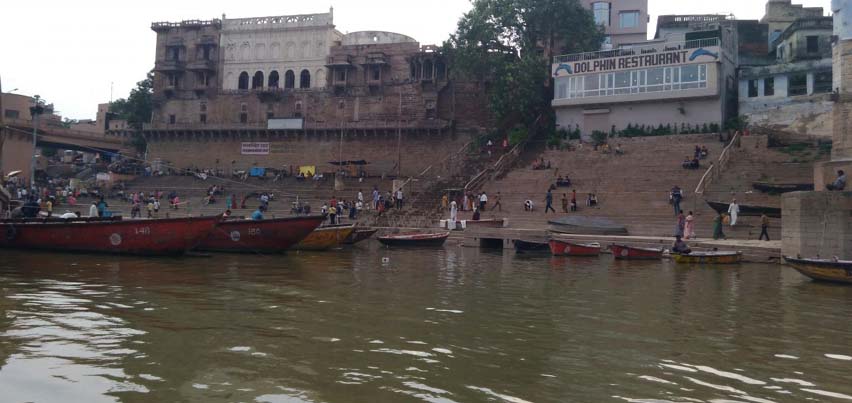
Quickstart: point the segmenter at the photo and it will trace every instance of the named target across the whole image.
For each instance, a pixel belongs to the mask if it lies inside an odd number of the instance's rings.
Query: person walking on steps
[[[761,231],[760,235],[759,240],[763,240],[764,236],[766,241],[770,241],[770,239],[768,233],[769,224],[770,224],[768,216],[764,213],[761,216]]]
[[[713,239],[715,240],[722,239],[726,239],[725,235],[723,231],[723,222],[724,220],[721,212],[719,212],[713,221]]]
[[[501,194],[502,193],[498,192],[495,198],[495,202],[493,208],[492,206],[492,210],[493,212],[496,208],[498,211],[502,211],[501,198]]]
[[[547,214],[548,210],[553,211],[551,212],[556,213],[556,210],[552,207],[553,197],[552,192],[549,188],[546,194],[546,203],[545,214]]]

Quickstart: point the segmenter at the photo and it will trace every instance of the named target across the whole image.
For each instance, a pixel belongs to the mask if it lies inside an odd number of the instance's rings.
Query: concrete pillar
[[[810,72],[806,74],[806,78],[807,94],[809,95],[813,95],[814,93],[814,87],[815,77],[814,73]]]
[[[782,198],[782,255],[794,257],[798,255],[807,258],[821,257],[826,258],[838,257],[842,260],[852,260],[852,222],[849,218],[852,213],[852,192],[796,192],[784,194]]]

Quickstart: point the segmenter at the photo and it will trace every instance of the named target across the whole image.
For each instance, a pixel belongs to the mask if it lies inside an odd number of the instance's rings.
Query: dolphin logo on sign
[[[554,77],[556,77],[560,74],[558,73],[563,70],[567,72],[567,74],[573,74],[573,71],[569,63],[561,63],[557,68],[554,73]]]
[[[719,54],[714,52],[712,52],[703,48],[700,48],[696,50],[689,56],[689,61],[693,61],[699,57],[704,56],[709,56],[715,59],[719,59]]]

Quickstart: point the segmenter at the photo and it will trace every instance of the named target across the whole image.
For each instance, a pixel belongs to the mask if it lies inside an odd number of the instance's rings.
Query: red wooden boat
[[[37,222],[20,220],[0,220],[0,248],[35,249],[68,252],[80,252],[149,255],[180,255],[191,249],[208,236],[221,219],[221,216],[143,220],[70,220]]]
[[[549,244],[551,252],[554,256],[599,256],[601,249],[601,245],[598,243],[583,244],[566,241],[555,239],[551,239]]]
[[[324,221],[322,216],[299,216],[283,218],[258,220],[227,220],[220,223],[210,235],[197,246],[196,250],[209,251],[247,253],[279,253],[296,244],[305,238]]]
[[[413,234],[391,235],[378,237],[378,240],[383,244],[387,246],[427,247],[430,246],[442,246],[450,235],[450,232],[443,232],[445,233],[429,234]]]
[[[610,249],[615,259],[634,260],[658,260],[662,259],[663,249],[633,247],[622,245],[612,244]]]

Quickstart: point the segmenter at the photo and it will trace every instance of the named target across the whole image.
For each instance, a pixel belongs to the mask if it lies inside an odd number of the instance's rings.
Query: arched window
[[[277,71],[273,70],[270,74],[268,80],[268,87],[271,88],[278,88],[279,86],[279,74]]]
[[[238,89],[243,90],[247,90],[249,87],[249,77],[247,72],[241,72],[238,79]]]
[[[311,84],[310,82],[311,78],[310,73],[308,70],[303,70],[300,74],[300,88],[310,88]]]
[[[291,89],[295,88],[295,75],[293,71],[292,70],[288,70],[285,74],[285,87],[283,87],[287,89]]]
[[[252,81],[252,89],[256,89],[264,87],[263,86],[264,80],[264,76],[262,72],[258,71],[254,74]]]

